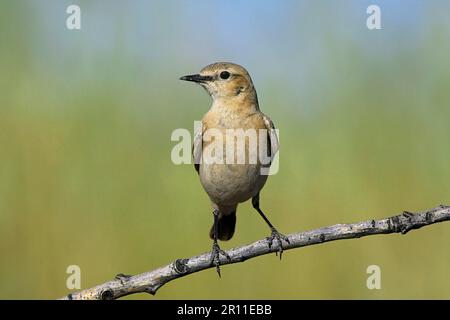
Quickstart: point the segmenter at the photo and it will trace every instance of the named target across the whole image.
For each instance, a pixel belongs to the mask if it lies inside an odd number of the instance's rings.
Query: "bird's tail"
[[[236,220],[236,211],[234,211],[229,214],[223,215],[225,214],[219,214],[218,223],[218,239],[222,241],[226,241],[232,238],[233,235],[235,230]],[[209,234],[211,239],[214,239],[214,223],[212,227]]]

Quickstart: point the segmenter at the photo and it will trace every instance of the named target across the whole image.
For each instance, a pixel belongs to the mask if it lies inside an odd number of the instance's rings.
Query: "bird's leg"
[[[219,277],[221,277],[220,268],[220,253],[224,256],[229,260],[231,260],[230,256],[223,250],[222,250],[218,244],[218,219],[219,211],[220,210],[216,209],[213,211],[214,219],[214,230],[213,243],[211,255],[211,265],[215,265],[217,273],[218,273]]]
[[[252,203],[253,207],[257,210],[260,215],[271,229],[271,234],[270,236],[266,238],[268,242],[269,248],[271,248],[274,241],[275,240],[277,240],[279,245],[278,251],[276,252],[277,256],[279,252],[280,261],[282,256],[283,250],[282,240],[289,244],[290,242],[287,236],[284,235],[278,232],[277,230],[271,223],[260,208],[259,201],[259,193],[254,197],[252,199]]]

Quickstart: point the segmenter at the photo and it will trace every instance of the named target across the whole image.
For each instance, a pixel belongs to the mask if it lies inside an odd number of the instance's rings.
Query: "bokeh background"
[[[212,221],[210,205],[192,165],[174,165],[170,159],[172,131],[177,128],[189,128],[207,111],[211,101],[203,89],[178,80],[178,76],[194,73],[214,61],[233,61],[246,67],[253,77],[262,110],[271,116],[281,133],[280,173],[271,177],[262,194],[262,206],[280,231],[289,233],[337,223],[354,222],[397,214],[404,210],[421,211],[450,201],[450,1],[223,1],[100,1],[0,0],[0,298],[52,299],[68,294],[66,267],[73,264],[81,266],[83,289],[111,279],[118,273],[136,274],[164,265],[175,259],[210,251],[211,243],[207,235]],[[337,298],[341,299],[450,298],[450,225],[442,223],[406,235],[379,236],[329,243],[286,252],[281,263],[274,254],[223,268],[220,281],[213,269],[174,281],[161,288],[155,297],[142,294],[130,298],[164,299],[225,298]],[[247,202],[239,207],[236,237],[223,245],[224,249],[248,243],[268,235],[268,228]],[[69,32],[65,26],[67,5],[81,5],[82,30]],[[366,7],[374,2],[381,7],[382,31],[366,29]],[[366,289],[366,267],[373,264],[381,266],[382,290]]]

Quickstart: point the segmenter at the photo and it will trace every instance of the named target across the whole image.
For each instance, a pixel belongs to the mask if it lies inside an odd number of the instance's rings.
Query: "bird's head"
[[[204,67],[198,74],[184,76],[179,79],[182,80],[195,82],[203,86],[214,100],[218,99],[223,100],[249,100],[253,102],[257,105],[257,99],[255,90],[250,76],[246,69],[239,65],[233,63],[221,62],[217,62]]]

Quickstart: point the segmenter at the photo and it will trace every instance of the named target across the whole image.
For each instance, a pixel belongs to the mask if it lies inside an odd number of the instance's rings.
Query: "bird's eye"
[[[230,73],[227,71],[222,71],[220,74],[220,78],[224,80],[228,79],[230,77]]]

